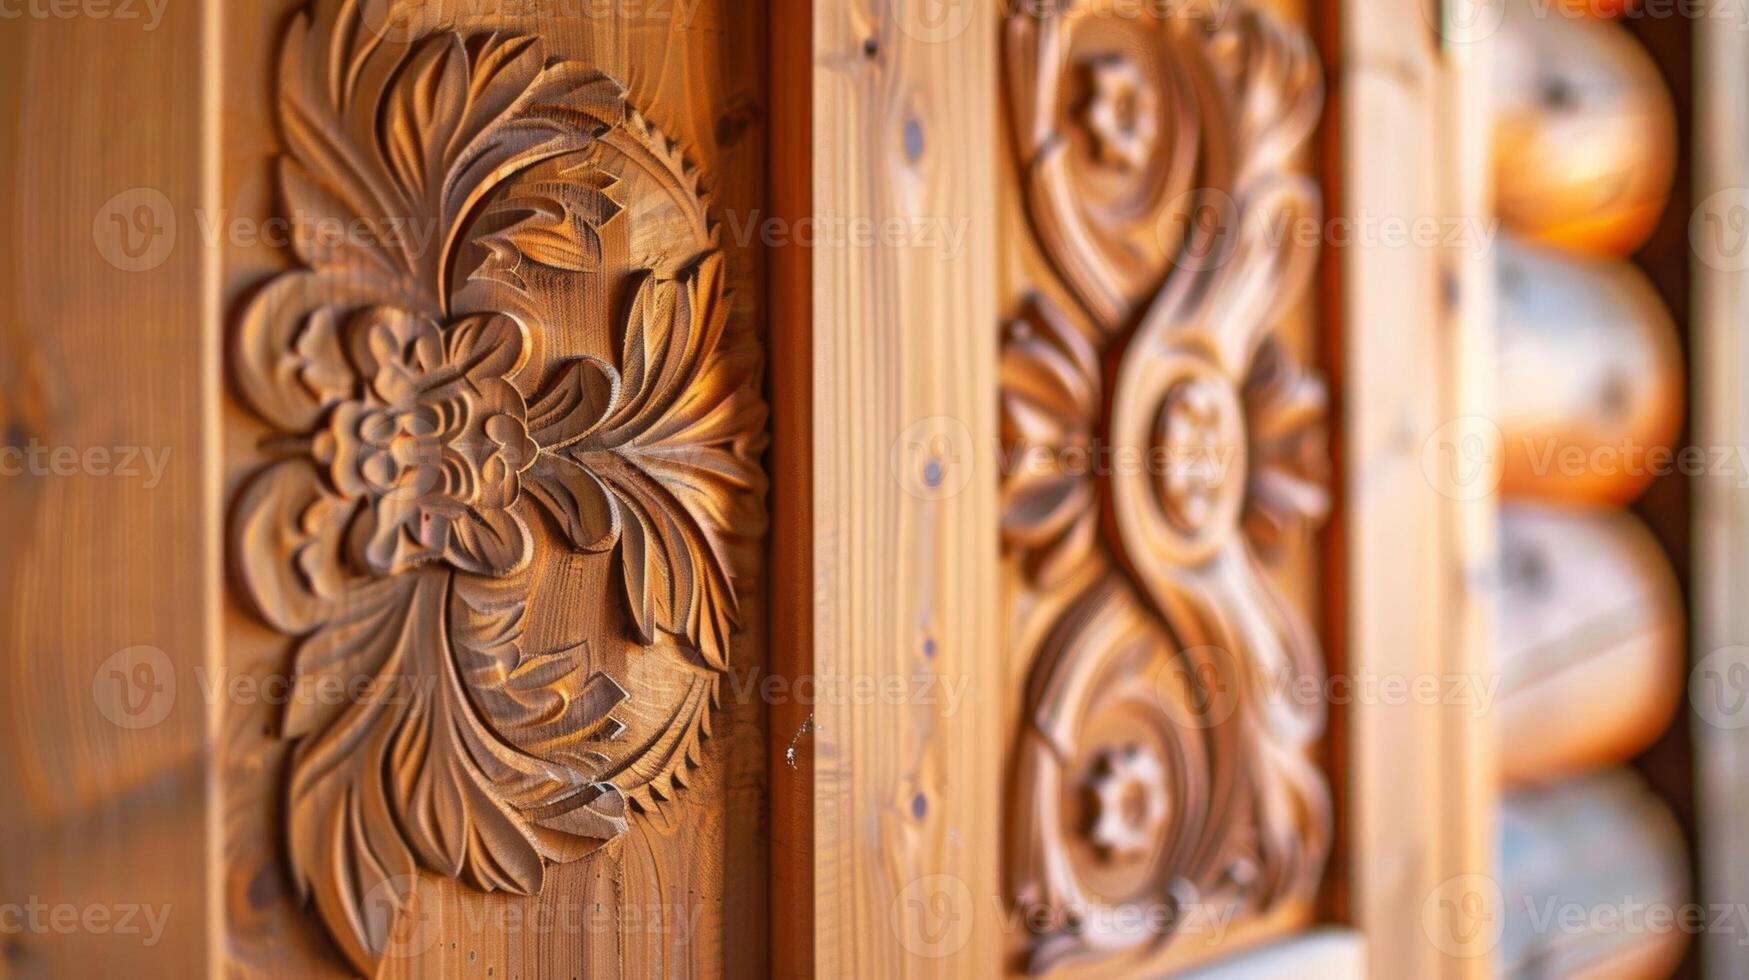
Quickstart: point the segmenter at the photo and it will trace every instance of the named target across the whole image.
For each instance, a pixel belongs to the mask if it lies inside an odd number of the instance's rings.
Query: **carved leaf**
[[[573,362],[538,402],[539,432],[566,439],[563,462],[537,468],[530,483],[534,494],[581,550],[595,551],[618,545],[622,583],[634,627],[641,642],[654,643],[661,632],[684,637],[712,669],[727,669],[728,636],[740,625],[730,548],[763,534],[765,478],[756,461],[763,448],[766,408],[758,393],[758,351],[751,343],[725,337],[727,319],[721,257],[713,252],[677,279],[646,277],[630,302],[619,370],[597,362]]]
[[[390,881],[422,866],[485,889],[533,895],[541,887],[544,857],[556,857],[561,839],[589,848],[624,831],[623,801],[615,788],[516,748],[480,712],[470,692],[494,692],[491,698],[529,697],[529,673],[511,687],[509,675],[493,678],[484,651],[473,647],[474,677],[464,677],[452,642],[451,607],[473,611],[453,593],[454,573],[428,571],[394,579],[398,587],[318,632],[301,646],[297,658],[299,684],[320,684],[323,676],[354,685],[362,677],[371,681],[367,695],[349,700],[337,718],[301,740],[294,756],[288,799],[291,862],[300,893],[312,897],[354,964],[367,973],[387,944],[389,924],[374,911]],[[569,675],[540,678],[557,684]]]
[[[571,62],[547,62],[537,38],[502,34],[436,33],[407,45],[384,40],[365,27],[355,0],[317,3],[294,19],[283,47],[280,68],[280,114],[287,152],[282,161],[282,182],[290,212],[306,219],[293,247],[302,261],[313,268],[336,266],[390,281],[405,280],[434,307],[448,312],[455,256],[477,207],[509,178],[541,163],[582,150],[624,117],[623,90],[616,81]],[[333,241],[318,241],[313,216],[379,230],[361,239],[348,235]]]
[[[480,236],[478,243],[492,252],[503,276],[522,289],[527,282],[517,269],[517,256],[558,271],[592,272],[601,270],[603,258],[600,228],[620,212],[620,205],[609,197],[604,188],[592,185],[589,176],[574,169],[563,174],[566,179],[535,184],[499,198],[486,208],[483,221],[509,220],[504,229]]]

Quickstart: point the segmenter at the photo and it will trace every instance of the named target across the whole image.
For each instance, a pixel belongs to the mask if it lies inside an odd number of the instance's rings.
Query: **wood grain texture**
[[[1483,252],[1361,242],[1343,251],[1342,264],[1347,572],[1346,672],[1410,678],[1485,678],[1492,641],[1489,586],[1494,559],[1494,469],[1470,473],[1441,468],[1441,444],[1473,434],[1462,419],[1492,417],[1492,274]],[[1351,922],[1367,936],[1369,973],[1384,976],[1480,976],[1487,970],[1485,932],[1440,919],[1440,903],[1470,889],[1474,875],[1492,875],[1493,745],[1487,723],[1467,704],[1363,704],[1348,712],[1347,794]],[[1335,88],[1341,101],[1342,215],[1483,217],[1489,214],[1486,47],[1454,25],[1445,28],[1456,40],[1441,43],[1439,4],[1347,0],[1343,5]],[[1464,2],[1451,12],[1451,24],[1486,25]],[[1498,446],[1482,443],[1477,460],[1497,459]]]
[[[829,237],[812,248],[814,676],[822,684],[901,685],[901,697],[821,698],[813,714],[814,972],[822,976],[968,976],[988,972],[1000,957],[996,832],[1003,737],[997,726],[996,518],[995,287],[996,7],[993,0],[946,6],[914,0],[820,0],[813,6],[812,214],[835,221],[894,222],[963,236],[956,248],[937,235],[900,235],[898,244]],[[948,684],[965,696],[952,703]]]
[[[198,683],[213,651],[219,536],[210,444],[216,417],[216,324],[202,300],[205,268],[194,221],[204,194],[201,46],[207,10],[195,3],[169,6],[149,31],[146,19],[12,19],[0,33],[0,167],[0,224],[7,242],[0,271],[0,515],[9,546],[0,567],[0,656],[9,682],[0,697],[0,903],[9,907],[7,936],[0,937],[0,972],[11,978],[92,975],[121,968],[140,974],[195,975],[214,969],[207,770],[214,714]],[[161,929],[146,928],[141,909],[161,918]]]
[[[516,6],[400,7],[321,1],[232,6],[227,15],[225,200],[229,219],[290,236],[224,237],[225,295],[234,330],[227,456],[237,574],[227,624],[227,667],[253,679],[375,675],[368,697],[227,704],[225,910],[233,968],[247,972],[337,972],[572,975],[762,974],[766,957],[763,705],[752,691],[763,665],[763,246],[735,230],[757,216],[763,194],[764,9],[678,3],[586,15]]]
[[[811,245],[791,239],[770,250],[771,382],[773,448],[771,454],[773,528],[771,535],[771,671],[790,684],[813,675],[815,618],[821,595],[815,574],[815,510],[813,452],[814,378],[813,311],[814,259]],[[814,977],[816,944],[814,833],[814,705],[790,697],[770,706],[767,752],[770,800],[770,902],[780,913],[769,918],[769,937],[772,976],[796,979]],[[771,20],[769,200],[773,217],[792,226],[813,214],[813,116],[814,0],[772,0]]]

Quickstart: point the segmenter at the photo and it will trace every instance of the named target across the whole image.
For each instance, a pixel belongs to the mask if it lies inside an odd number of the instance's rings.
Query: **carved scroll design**
[[[354,966],[368,974],[385,949],[404,890],[390,883],[425,870],[490,890],[536,894],[549,861],[572,861],[626,830],[629,810],[659,805],[697,763],[740,614],[736,586],[764,529],[762,354],[749,330],[730,328],[723,262],[695,173],[608,76],[546,55],[538,38],[435,26],[417,38],[390,38],[367,24],[362,0],[316,0],[289,24],[278,69],[279,189],[294,232],[294,267],[268,281],[242,308],[234,330],[232,367],[241,398],[271,429],[269,462],[237,493],[232,534],[237,578],[263,620],[294,641],[298,692],[347,691],[347,698],[297,697],[285,713],[284,737],[296,739],[287,792],[288,853],[296,883]],[[531,591],[530,570],[564,554],[597,555],[616,567],[617,595],[552,594],[545,603],[615,605],[625,633],[535,649],[529,637],[543,600]]]
[[[1038,243],[1062,285],[1030,293],[1002,335],[1002,420],[1008,471],[1003,484],[1003,544],[1027,599],[1010,625],[1033,667],[1012,785],[1009,885],[1039,926],[1027,957],[1033,970],[1155,948],[1169,939],[1192,903],[1222,903],[1256,915],[1314,893],[1330,841],[1329,791],[1309,752],[1323,731],[1324,707],[1283,696],[1283,683],[1321,676],[1318,646],[1303,618],[1273,587],[1265,565],[1280,542],[1326,514],[1325,386],[1296,362],[1274,329],[1305,291],[1317,250],[1291,231],[1320,212],[1316,185],[1288,168],[1319,113],[1321,82],[1309,43],[1291,28],[1244,8],[1214,19],[1189,11],[1162,18],[1111,15],[1095,0],[1069,1],[1017,12],[1006,25],[1009,95],[1025,205]],[[1117,928],[1097,911],[1130,906],[1171,909],[1164,928]]]

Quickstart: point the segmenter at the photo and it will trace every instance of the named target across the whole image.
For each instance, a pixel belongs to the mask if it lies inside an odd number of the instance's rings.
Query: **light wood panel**
[[[1485,421],[1492,412],[1491,272],[1482,249],[1415,247],[1376,241],[1344,249],[1342,283],[1344,335],[1348,672],[1407,678],[1485,679],[1491,640],[1490,596],[1499,444]],[[1351,711],[1347,785],[1351,920],[1367,936],[1369,971],[1380,976],[1479,976],[1486,972],[1490,930],[1448,920],[1445,903],[1486,888],[1492,870],[1492,742],[1475,704],[1443,699],[1438,704],[1362,704]],[[1337,89],[1341,103],[1343,215],[1484,220],[1488,214],[1485,46],[1478,43],[1490,19],[1460,0],[1443,20],[1439,4],[1351,0],[1343,3]],[[1474,471],[1452,471],[1447,447],[1461,450]]]
[[[196,218],[206,201],[202,51],[206,4],[164,5],[160,19],[10,18],[0,33],[0,171],[0,231],[6,244],[0,266],[0,520],[9,544],[0,567],[0,660],[8,680],[0,697],[0,904],[9,908],[0,971],[18,977],[97,975],[125,963],[129,972],[192,976],[216,968],[208,770],[215,713],[200,684],[215,649],[219,532],[212,449],[217,419],[217,337]]]
[[[917,0],[820,0],[813,6],[812,215],[836,221],[910,221],[964,235],[958,250],[945,250],[938,239],[873,245],[829,237],[812,251],[813,673],[822,683],[901,684],[905,696],[821,700],[812,716],[814,971],[823,976],[964,976],[985,973],[998,961],[1003,923],[997,902],[997,780],[1005,738],[997,726],[996,511],[994,146],[996,138],[994,0],[946,6]]]
[[[1704,447],[1749,446],[1749,348],[1742,329],[1749,312],[1749,255],[1741,232],[1749,221],[1749,36],[1725,19],[1701,18],[1695,22],[1695,210],[1688,230],[1694,257],[1693,385],[1694,443]],[[1749,793],[1749,709],[1743,705],[1741,679],[1749,671],[1749,541],[1749,493],[1739,472],[1727,477],[1695,480],[1692,536],[1695,552],[1692,648],[1694,667],[1689,680],[1694,726],[1700,900],[1711,904],[1749,901],[1749,836],[1742,833],[1741,812]],[[1700,938],[1704,975],[1716,978],[1749,978],[1749,965],[1735,936],[1726,932]]]

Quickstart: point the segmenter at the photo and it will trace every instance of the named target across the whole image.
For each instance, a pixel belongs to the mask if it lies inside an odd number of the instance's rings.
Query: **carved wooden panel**
[[[1209,940],[1209,920],[1300,917],[1317,889],[1333,829],[1329,789],[1311,754],[1326,721],[1322,700],[1294,695],[1322,678],[1322,659],[1299,591],[1283,588],[1298,573],[1307,533],[1327,513],[1326,386],[1303,364],[1303,339],[1282,328],[1299,305],[1317,260],[1320,196],[1297,156],[1320,112],[1321,77],[1310,43],[1297,27],[1253,8],[1191,5],[1162,18],[1086,1],[1025,6],[1004,24],[1009,135],[1016,163],[1009,202],[1009,316],[1002,329],[1003,534],[1008,641],[1019,698],[1009,800],[1007,890],[1030,924],[1013,951],[1020,970],[1191,960],[1176,947]]]
[[[750,666],[765,512],[766,420],[754,242],[724,245],[718,187],[745,209],[759,169],[751,107],[706,74],[660,77],[675,57],[704,69],[719,63],[724,5],[674,7],[561,22],[507,16],[500,8],[314,0],[273,21],[268,187],[239,186],[288,231],[277,267],[238,286],[227,338],[238,420],[229,534],[235,592],[248,615],[281,639],[235,645],[261,652],[249,669],[284,678],[284,706],[233,706],[231,873],[238,881],[230,932],[239,959],[264,969],[314,921],[357,973],[463,963],[541,975],[610,969],[631,976],[723,965],[729,953],[726,920],[756,921],[759,911],[721,909],[729,861],[756,862],[758,720],[750,703],[727,708],[738,749],[710,745],[730,669]],[[733,815],[724,781],[750,775]],[[319,939],[292,956],[323,966]],[[736,173],[713,173],[707,165],[728,155]]]

